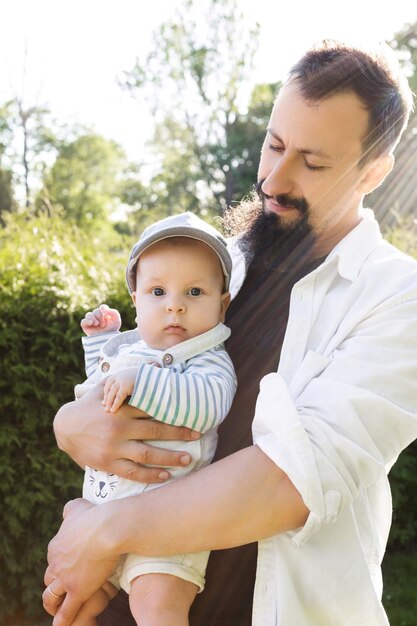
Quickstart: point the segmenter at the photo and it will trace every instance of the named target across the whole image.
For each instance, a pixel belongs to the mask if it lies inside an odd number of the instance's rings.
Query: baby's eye
[[[198,296],[202,294],[202,289],[200,288],[192,287],[194,288],[190,288],[187,293],[192,296]]]
[[[165,292],[164,291],[162,288],[153,288],[152,291],[152,295],[157,296],[163,296]]]

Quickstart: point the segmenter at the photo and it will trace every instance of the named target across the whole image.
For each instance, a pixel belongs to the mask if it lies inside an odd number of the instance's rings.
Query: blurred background
[[[360,42],[387,41],[399,57],[415,93],[417,89],[417,8],[414,2],[398,0],[382,8],[378,2],[350,1],[345,8],[324,0],[286,4],[264,0],[153,0],[152,4],[134,0],[74,0],[70,2],[6,0],[2,3],[3,23],[0,47],[0,463],[2,478],[0,485],[0,625],[41,626],[51,623],[40,605],[47,542],[59,526],[63,504],[81,493],[82,471],[56,449],[51,421],[60,405],[73,399],[73,385],[84,378],[79,323],[85,311],[104,301],[120,309],[126,330],[134,325],[134,314],[124,282],[124,265],[131,246],[146,225],[169,214],[191,210],[217,225],[224,210],[253,191],[260,150],[274,97],[290,66],[316,41],[328,37]],[[394,502],[394,523],[384,564],[384,602],[393,626],[417,626],[417,569],[416,558],[417,520],[417,460],[415,443],[403,453],[391,473]],[[396,168],[382,187],[367,198],[367,205],[374,209],[388,239],[417,258],[417,118],[415,114],[396,152]]]

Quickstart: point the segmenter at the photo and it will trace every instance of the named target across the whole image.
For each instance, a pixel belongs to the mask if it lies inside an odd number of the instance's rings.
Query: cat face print
[[[88,476],[89,480],[90,488],[94,490],[94,494],[96,498],[105,499],[115,491],[119,479],[115,474],[111,473],[107,473],[93,469],[91,468]]]

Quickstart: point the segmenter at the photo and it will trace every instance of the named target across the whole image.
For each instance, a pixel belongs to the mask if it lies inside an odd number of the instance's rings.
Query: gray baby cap
[[[139,257],[152,245],[165,239],[173,237],[188,237],[206,243],[219,257],[225,280],[225,292],[229,287],[230,278],[232,267],[232,261],[229,253],[227,249],[227,244],[225,239],[219,231],[191,212],[184,212],[184,213],[173,215],[156,222],[145,229],[131,251],[126,271],[126,280],[130,294],[136,289],[136,267]]]

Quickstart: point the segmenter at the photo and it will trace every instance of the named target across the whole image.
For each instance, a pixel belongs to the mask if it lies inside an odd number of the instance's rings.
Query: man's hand
[[[108,579],[113,572],[118,556],[108,556],[108,543],[105,538],[106,533],[100,530],[100,513],[98,509],[104,511],[105,505],[98,507],[82,499],[77,499],[67,504],[64,510],[64,520],[58,533],[51,541],[48,548],[48,565],[44,578],[47,587],[42,596],[44,608],[50,615],[54,615],[53,626],[71,626],[81,607]]]
[[[149,418],[144,412],[124,404],[116,413],[107,413],[101,403],[103,395],[103,384],[99,384],[91,391],[78,400],[64,405],[58,412],[54,421],[54,428],[58,446],[83,468],[87,465],[135,481],[149,483],[164,483],[169,477],[168,471],[161,468],[186,466],[191,462],[190,454],[158,448],[158,440],[189,441],[200,438],[200,434],[187,428],[168,425]],[[148,444],[149,440],[155,440],[155,446]]]

